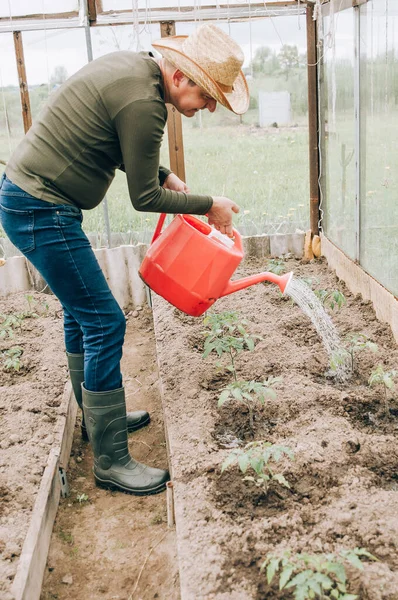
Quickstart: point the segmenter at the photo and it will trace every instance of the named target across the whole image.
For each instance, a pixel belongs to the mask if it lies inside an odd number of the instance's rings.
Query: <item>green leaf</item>
[[[234,398],[241,401],[242,399],[242,391],[238,388],[232,388],[232,394]]]
[[[272,479],[275,480],[282,485],[290,489],[290,485],[283,475],[278,473],[274,475],[273,475]]]
[[[249,350],[249,351],[253,351],[255,347],[254,342],[255,341],[251,338],[248,338],[246,341],[247,346]]]
[[[230,466],[236,463],[238,459],[237,454],[235,453],[231,453],[224,461],[222,464],[221,471],[222,472],[223,472]]]
[[[294,566],[290,565],[286,567],[285,567],[281,574],[279,582],[279,589],[282,590],[288,582],[294,570]]]
[[[267,583],[270,585],[278,569],[280,560],[279,558],[272,558],[269,563],[267,569],[266,573],[267,579]]]
[[[220,407],[229,399],[230,395],[230,391],[226,389],[225,391],[224,389],[220,396],[218,402],[218,407]]]
[[[327,575],[318,572],[314,574],[313,580],[320,584],[325,590],[329,590],[332,588],[333,582]]]
[[[207,357],[211,352],[213,349],[212,347],[208,346],[206,348],[206,344],[205,346],[205,349],[203,353],[203,358],[207,358]]]
[[[358,556],[365,556],[375,561],[378,561],[378,559],[372,554],[364,548],[355,548],[354,551]]]
[[[254,471],[259,475],[262,473],[264,466],[264,462],[262,457],[257,456],[254,456],[250,457],[250,464]]]
[[[289,588],[303,584],[308,579],[313,575],[313,571],[309,569],[308,569],[304,571],[303,571],[298,574],[286,585],[286,589]]]
[[[341,583],[345,584],[346,580],[346,574],[344,565],[341,563],[332,562],[328,562],[327,564],[327,568],[329,572],[334,573],[338,579]]]
[[[238,463],[240,470],[244,473],[246,473],[246,471],[249,465],[249,458],[247,454],[241,454],[238,458]]]
[[[342,596],[340,596],[340,600],[357,600],[358,596],[357,595],[349,594],[345,594]]]
[[[365,569],[360,559],[356,554],[350,553],[345,557],[348,562],[349,562],[355,567],[361,570]]]

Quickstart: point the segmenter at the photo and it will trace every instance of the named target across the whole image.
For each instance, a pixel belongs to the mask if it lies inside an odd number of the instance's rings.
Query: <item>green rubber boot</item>
[[[130,456],[127,441],[126,414],[124,387],[112,391],[102,392],[89,392],[82,384],[83,407],[89,438],[94,452],[94,475],[97,485],[112,489],[116,489],[136,495],[149,495],[158,493],[165,490],[169,475],[168,471],[150,467],[138,462]]]
[[[69,373],[75,398],[80,408],[82,409],[82,391],[81,386],[84,381],[84,354],[74,354],[66,352],[68,364]],[[127,428],[128,432],[136,431],[149,424],[150,420],[150,414],[146,411],[141,410],[138,411],[127,413]],[[82,411],[82,418],[81,431],[83,440],[88,441],[87,429],[85,423],[84,414]]]

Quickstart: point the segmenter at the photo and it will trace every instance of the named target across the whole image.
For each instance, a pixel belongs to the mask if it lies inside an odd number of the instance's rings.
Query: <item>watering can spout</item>
[[[293,272],[290,272],[281,276],[279,276],[271,272],[263,272],[259,274],[250,276],[234,281],[229,281],[222,293],[221,296],[225,296],[261,282],[268,281],[276,284],[280,289],[282,294],[285,294],[293,276]]]

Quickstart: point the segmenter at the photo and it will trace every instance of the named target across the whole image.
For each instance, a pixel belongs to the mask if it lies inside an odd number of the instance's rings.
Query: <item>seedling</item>
[[[373,343],[369,339],[365,334],[355,333],[351,333],[346,336],[345,341],[345,346],[347,351],[350,356],[351,360],[351,367],[354,372],[354,358],[356,354],[363,351],[368,350],[374,353],[378,352],[378,348],[377,344]]]
[[[266,398],[275,399],[276,393],[272,386],[281,382],[283,378],[270,376],[262,382],[240,380],[236,380],[223,389],[218,400],[218,407],[222,406],[228,401],[235,400],[241,403],[247,407],[249,412],[249,423],[252,431],[254,427],[254,410],[256,405],[260,404],[264,405]]]
[[[385,410],[388,415],[389,412],[389,406],[388,399],[387,390],[393,390],[395,386],[394,385],[394,379],[398,373],[396,370],[384,371],[382,365],[378,365],[376,369],[372,371],[368,381],[369,386],[379,385],[383,385],[384,389],[384,396]]]
[[[21,363],[20,358],[23,353],[23,349],[18,346],[14,346],[7,350],[2,352],[1,354],[3,358],[3,366],[6,371],[10,371],[13,370],[19,372],[21,367]]]
[[[378,347],[376,343],[371,342],[365,334],[357,333],[350,333],[345,338],[343,343],[344,347],[333,353],[330,360],[330,367],[335,371],[338,366],[343,366],[347,360],[350,364],[350,367],[353,373],[355,364],[355,355],[362,351],[368,350],[374,353],[378,352]]]
[[[226,312],[217,314],[210,314],[204,320],[204,324],[211,328],[203,333],[207,336],[204,343],[204,350],[203,357],[206,358],[213,350],[220,358],[224,354],[228,354],[231,362],[226,369],[233,373],[235,381],[237,381],[237,377],[235,365],[235,359],[238,354],[246,348],[250,351],[254,350],[255,342],[256,339],[261,339],[260,336],[252,335],[248,334],[245,328],[247,324],[247,320],[241,320],[237,312]]]
[[[89,499],[88,495],[84,493],[80,493],[82,494],[77,494],[76,499],[79,504],[81,504],[88,501]]]
[[[279,584],[279,590],[291,588],[294,600],[306,600],[331,598],[337,600],[356,600],[359,596],[348,593],[348,584],[344,562],[348,562],[358,569],[363,570],[362,558],[368,558],[372,560],[378,560],[364,548],[356,548],[352,550],[342,550],[336,554],[314,554],[300,553],[293,555],[289,551],[285,551],[282,555],[270,554],[261,566],[261,571],[266,570],[267,581],[270,586],[275,576],[280,571]]]
[[[341,309],[344,304],[346,303],[346,299],[343,293],[338,290],[326,290],[322,289],[320,290],[314,290],[315,295],[316,295],[324,307],[328,307],[332,310],[337,309]]]
[[[40,315],[38,315],[33,308],[37,303],[36,301],[31,294],[25,294],[25,298],[28,303],[29,307],[29,310],[23,313],[25,317],[32,317],[36,318]]]
[[[20,315],[14,314],[7,315],[0,312],[0,339],[10,338],[14,338],[14,329],[21,328],[21,324],[23,319]]]
[[[285,264],[283,260],[282,259],[278,259],[274,258],[276,259],[271,259],[268,261],[266,269],[268,271],[277,275],[282,275],[285,271]]]
[[[269,442],[260,441],[248,443],[244,448],[235,449],[222,464],[221,473],[231,466],[236,464],[244,475],[250,467],[255,473],[257,477],[249,476],[245,476],[243,480],[254,483],[257,487],[263,487],[267,492],[270,481],[275,481],[284,486],[290,488],[289,484],[285,478],[281,473],[275,473],[269,463],[270,461],[279,462],[284,455],[293,460],[294,454],[290,448],[278,445],[273,445]]]

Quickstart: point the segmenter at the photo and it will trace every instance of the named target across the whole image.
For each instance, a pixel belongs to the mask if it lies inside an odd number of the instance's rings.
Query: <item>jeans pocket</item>
[[[59,206],[55,212],[56,224],[61,227],[68,227],[73,226],[77,223],[81,224],[83,220],[82,212],[79,208],[67,205]]]
[[[35,249],[34,228],[34,210],[17,210],[6,207],[0,204],[0,221],[3,228],[13,245],[17,247],[24,254],[31,252]]]

